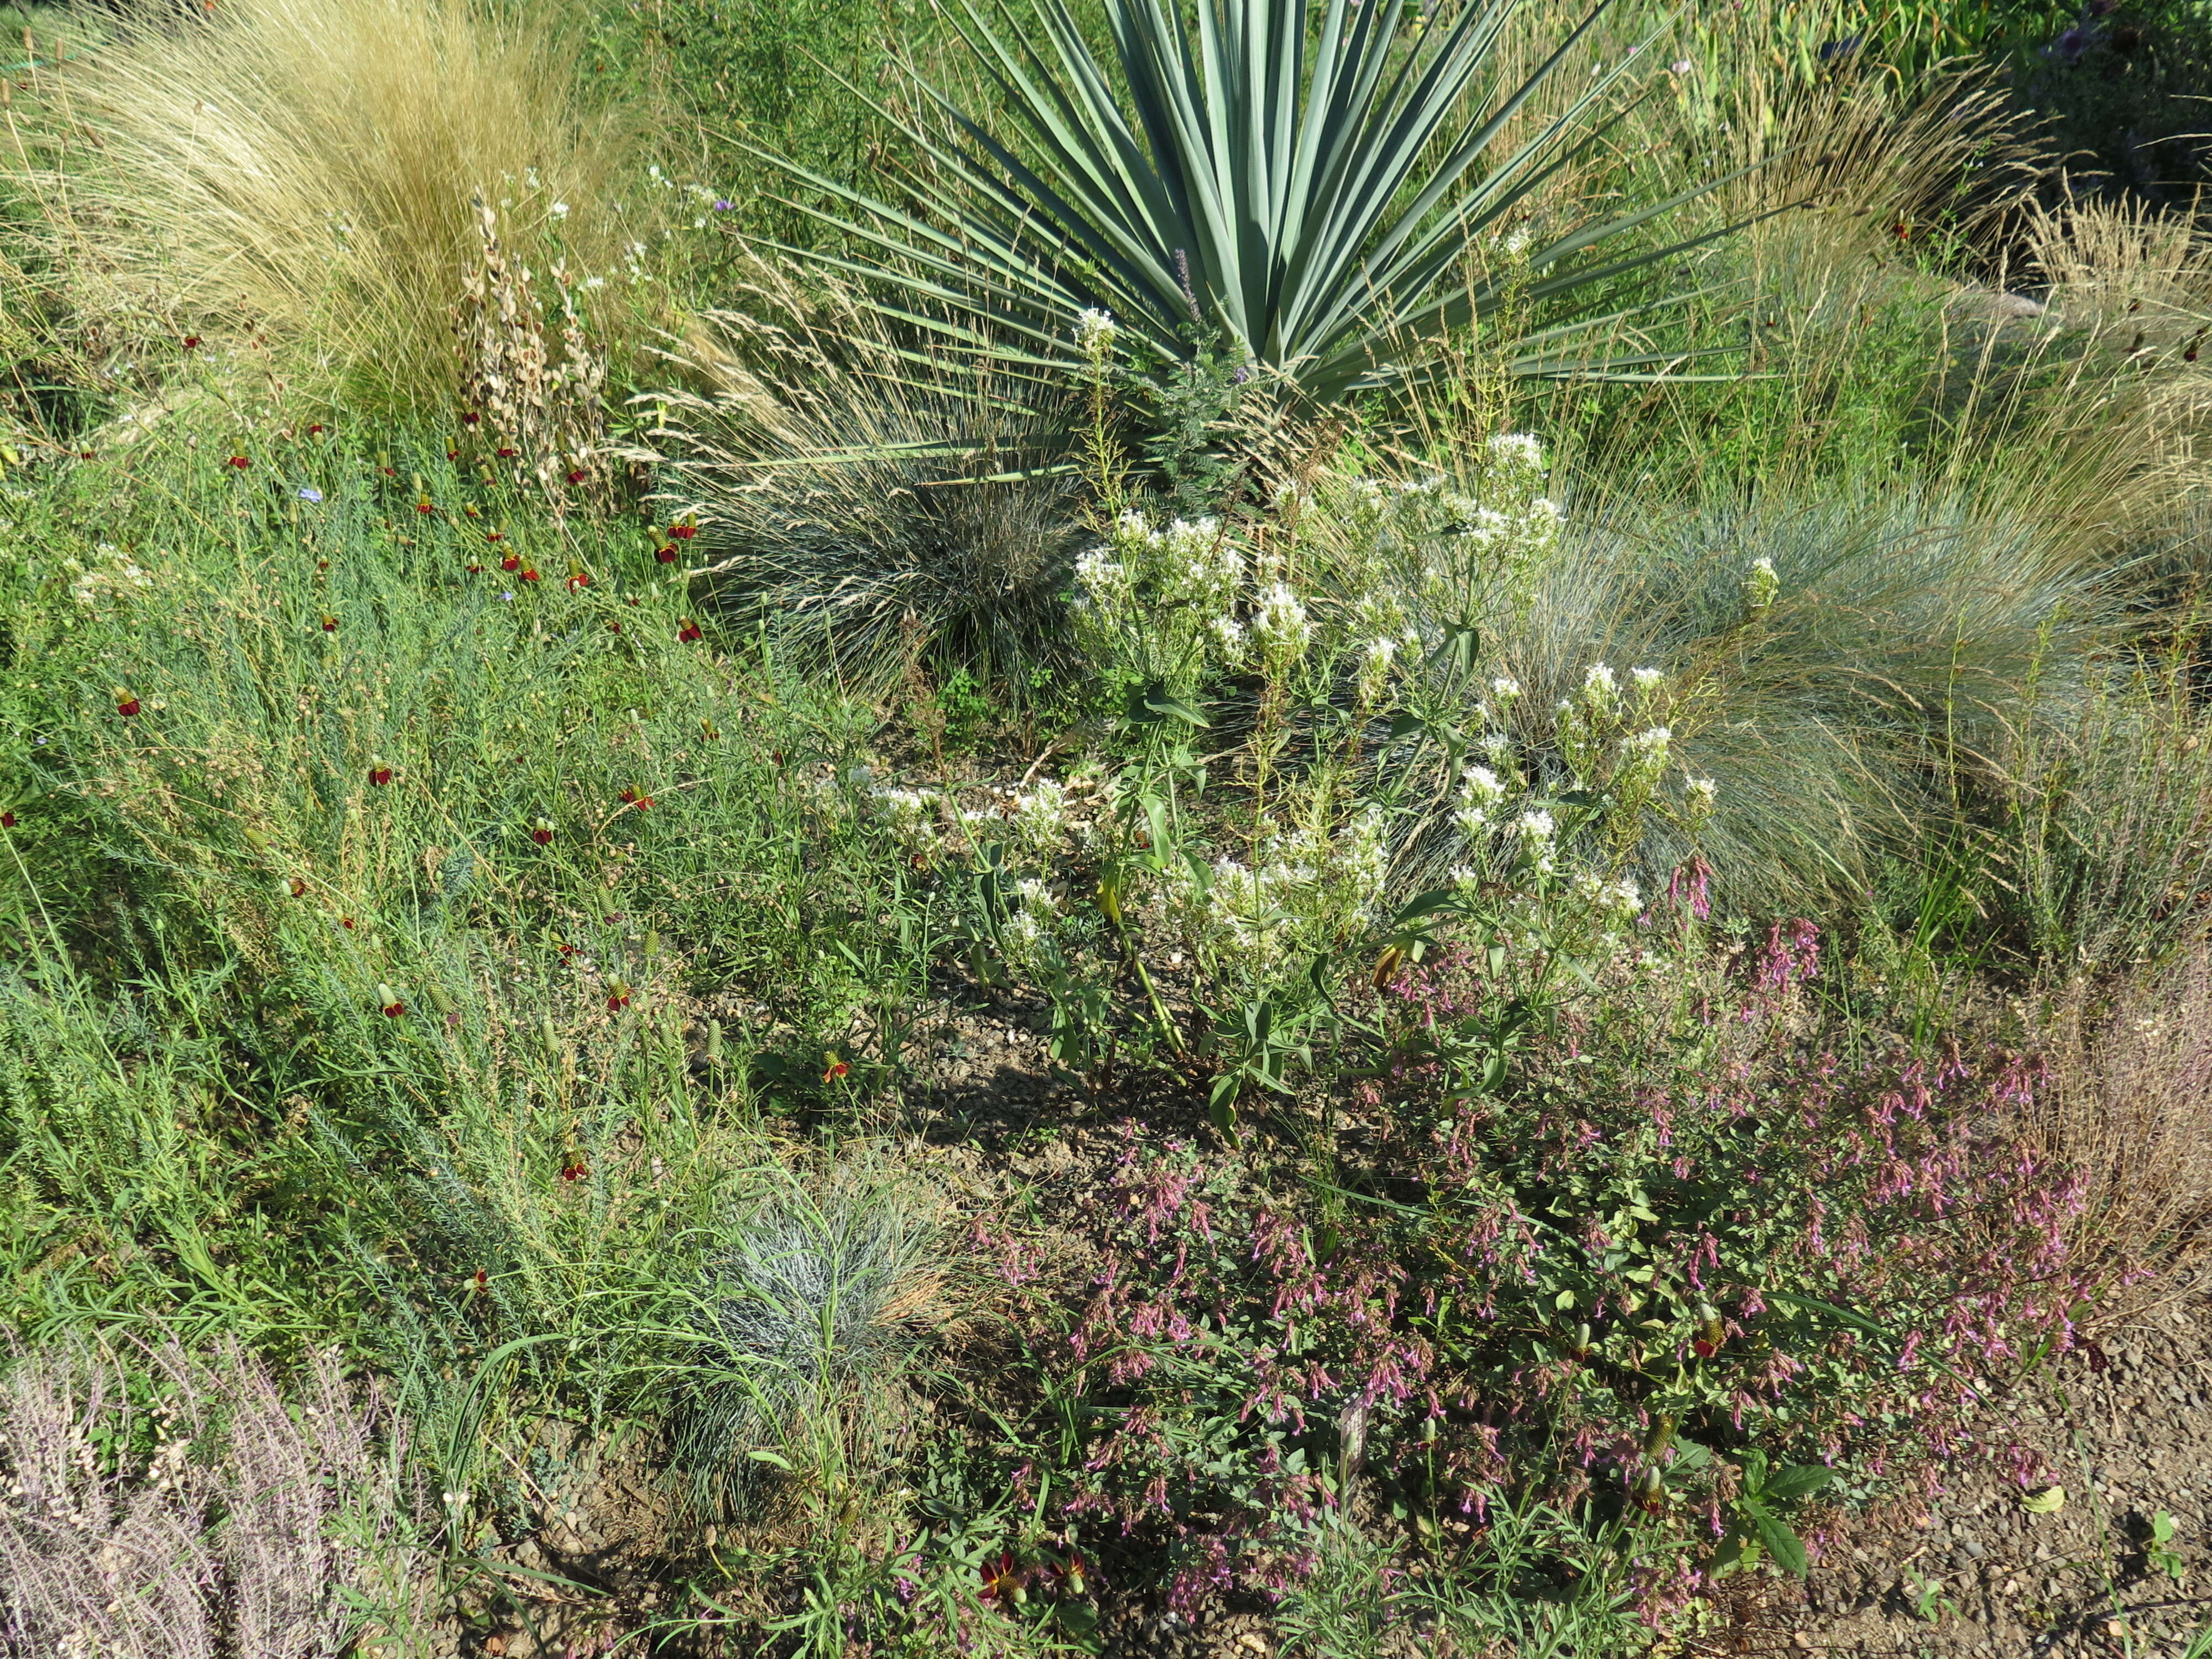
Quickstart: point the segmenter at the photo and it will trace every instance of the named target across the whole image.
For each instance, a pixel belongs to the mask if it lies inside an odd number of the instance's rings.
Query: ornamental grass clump
[[[464,271],[482,258],[473,198],[501,207],[507,243],[581,277],[605,278],[633,267],[647,227],[632,131],[621,116],[582,100],[564,46],[544,22],[438,0],[240,0],[185,14],[150,0],[123,9],[117,38],[92,59],[52,80],[43,170],[31,179],[79,307],[109,333],[149,349],[191,335],[202,358],[235,343],[298,391],[391,412],[451,417],[462,376],[452,327]],[[593,321],[604,335],[629,317],[601,305]]]
[[[726,1513],[757,1494],[770,1470],[781,1470],[810,1493],[842,1492],[872,1474],[876,1445],[898,1383],[926,1334],[945,1280],[933,1224],[910,1197],[848,1172],[817,1193],[793,1182],[727,1224],[699,1291],[702,1321],[678,1430],[676,1455],[696,1504],[708,1513]]]
[[[807,296],[769,266],[751,265],[743,297],[750,311],[711,313],[674,361],[689,381],[707,390],[656,392],[670,422],[649,434],[667,459],[667,493],[696,516],[683,544],[691,574],[732,624],[759,630],[785,659],[818,669],[861,694],[884,695],[921,666],[966,670],[1017,706],[1072,667],[1062,598],[1082,507],[1075,478],[1053,468],[1066,441],[1061,410],[1021,401],[1003,375],[950,355],[913,362],[896,331],[839,293]]]

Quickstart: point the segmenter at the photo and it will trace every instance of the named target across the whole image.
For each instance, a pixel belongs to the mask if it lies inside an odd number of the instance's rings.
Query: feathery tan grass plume
[[[2185,1291],[2212,1249],[2212,958],[2201,945],[2178,960],[2137,974],[2100,998],[2086,981],[2070,985],[2063,994],[2051,1038],[2051,1083],[2037,1092],[2026,1127],[2044,1150],[2073,1167],[2087,1182],[2087,1202],[2080,1221],[2081,1247],[2106,1261],[2123,1283],[2100,1307],[2103,1319],[2124,1318]]]
[[[460,380],[451,322],[465,271],[482,258],[474,196],[501,203],[507,240],[524,255],[590,276],[634,258],[644,222],[642,179],[626,210],[618,204],[638,149],[616,112],[586,106],[556,38],[518,12],[492,15],[455,0],[228,0],[203,17],[146,0],[125,15],[113,46],[63,78],[48,99],[45,164],[32,179],[87,313],[125,330],[265,343],[294,386],[382,410],[450,408]]]

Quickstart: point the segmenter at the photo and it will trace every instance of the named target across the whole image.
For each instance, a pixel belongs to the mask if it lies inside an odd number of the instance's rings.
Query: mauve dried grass
[[[2202,945],[2168,965],[2142,972],[2105,997],[2080,984],[2063,998],[2047,1041],[2051,1080],[2036,1093],[2027,1127],[2045,1149],[2081,1170],[2089,1182],[2080,1223],[2080,1248],[2110,1264],[2115,1284],[2099,1316],[2129,1314],[2178,1292],[2186,1270],[2203,1264],[2212,1247],[2212,955]]]
[[[323,1659],[345,1651],[357,1618],[349,1589],[373,1602],[391,1588],[407,1521],[389,1460],[378,1443],[380,1403],[349,1392],[334,1356],[314,1355],[290,1402],[263,1362],[231,1344],[204,1360],[171,1342],[133,1356],[136,1368],[152,1373],[161,1404],[150,1412],[130,1397],[130,1368],[112,1352],[86,1347],[37,1351],[18,1359],[0,1394],[0,1448],[9,1480],[0,1506],[0,1649],[10,1659]],[[143,1459],[111,1449],[137,1446],[149,1426],[154,1450]]]

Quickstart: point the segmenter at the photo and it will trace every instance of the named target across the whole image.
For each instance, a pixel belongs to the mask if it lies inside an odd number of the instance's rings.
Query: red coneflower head
[[[320,625],[323,632],[334,633],[337,630],[338,624],[337,617],[325,614],[321,618]]]
[[[228,465],[234,469],[245,470],[251,465],[250,459],[244,455],[234,454],[228,458]]]
[[[469,574],[480,574],[484,568],[480,562],[471,562],[465,568]]]
[[[561,1173],[562,1180],[572,1183],[584,1177],[587,1173],[587,1167],[582,1155],[579,1153],[565,1154]]]
[[[1005,1600],[1019,1606],[1027,1600],[1022,1577],[1017,1569],[1012,1552],[1003,1552],[996,1559],[987,1558],[981,1565],[981,1594],[987,1597]]]
[[[549,819],[542,817],[537,819],[530,831],[531,840],[541,846],[549,844],[554,836],[554,826]]]
[[[498,458],[502,459],[514,459],[518,452],[512,447],[501,447],[496,450],[495,453]]]
[[[289,896],[296,898],[305,896],[307,891],[307,884],[303,878],[295,876],[288,880],[287,888]]]
[[[396,1019],[404,1016],[406,1012],[405,1005],[389,985],[380,982],[376,988],[380,1008],[385,1017]]]
[[[618,1011],[630,1005],[632,998],[631,991],[625,982],[617,981],[610,987],[606,1000],[608,1008],[611,1011]]]
[[[325,423],[318,422],[312,422],[305,428],[309,435],[319,435],[329,429]]]
[[[370,760],[368,770],[368,780],[372,786],[383,787],[390,783],[393,775],[392,769],[379,757],[373,756]]]
[[[668,528],[667,534],[672,539],[688,540],[695,537],[696,532],[696,526],[692,515],[688,514]]]
[[[677,563],[678,556],[677,550],[672,544],[665,544],[657,547],[654,555],[657,562],[665,565]]]
[[[434,514],[436,510],[434,504],[426,497],[419,500],[415,506],[418,514],[426,516]]]
[[[201,337],[195,335],[188,335],[183,337],[182,343],[184,349],[189,351],[196,349],[203,343]]]
[[[625,805],[631,805],[641,811],[650,809],[653,804],[652,797],[630,787],[626,787],[619,793],[618,799]]]
[[[505,532],[501,529],[494,529],[486,532],[488,541],[496,543],[505,539]]]
[[[679,642],[691,642],[702,639],[702,630],[689,617],[679,620],[678,636]]]
[[[464,410],[459,416],[462,424],[473,427],[481,422],[481,414],[475,410]]]
[[[126,718],[136,716],[141,712],[142,705],[139,699],[126,690],[118,688],[116,693],[118,714]]]
[[[521,568],[522,561],[519,555],[510,552],[503,556],[501,561],[501,568],[504,571],[511,572],[518,570]]]
[[[521,579],[527,582],[536,582],[541,580],[540,574],[534,567],[526,566],[521,574]]]
[[[0,809],[0,829],[11,829],[16,826],[17,817],[12,810]]]
[[[848,1075],[850,1066],[833,1053],[825,1054],[825,1069],[822,1079],[825,1084]]]
[[[588,475],[584,471],[573,469],[566,474],[567,482],[572,486],[579,486],[585,483]]]
[[[340,926],[345,930],[352,930],[356,927],[354,919],[349,916],[340,916],[339,921]]]
[[[589,586],[591,579],[589,574],[580,567],[572,566],[572,569],[566,580],[566,585],[571,592],[579,591]]]
[[[488,1290],[489,1276],[486,1269],[478,1268],[472,1276],[472,1283],[475,1289],[480,1292]]]

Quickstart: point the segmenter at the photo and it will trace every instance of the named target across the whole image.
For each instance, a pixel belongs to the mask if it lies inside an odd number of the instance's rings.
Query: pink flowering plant
[[[2017,1058],[1892,1054],[1846,1062],[1823,1049],[1806,986],[1818,975],[1820,939],[1810,923],[1778,926],[1735,953],[1707,947],[1689,880],[1638,931],[1654,945],[1672,937],[1662,975],[1614,955],[1553,979],[1548,1006],[1530,1008],[1513,957],[1444,944],[1373,991],[1353,1021],[1371,1063],[1309,1105],[1322,1119],[1304,1157],[1273,1163],[1130,1125],[1113,1182],[1076,1222],[1088,1282],[1026,1284],[1023,1319],[1089,1428],[1054,1477],[1069,1516],[1169,1559],[1175,1605],[1235,1592],[1281,1597],[1312,1567],[1318,1529],[1339,1515],[1385,1509],[1435,1547],[1478,1553],[1493,1505],[1538,1504],[1577,1516],[1653,1619],[1686,1601],[1710,1577],[1760,1554],[1802,1573],[1807,1504],[1860,1500],[1917,1461],[1963,1450],[1968,1411],[1986,1378],[2065,1341],[2083,1291],[2064,1246],[2079,1188],[2008,1135],[2006,1125],[2039,1078]]]

